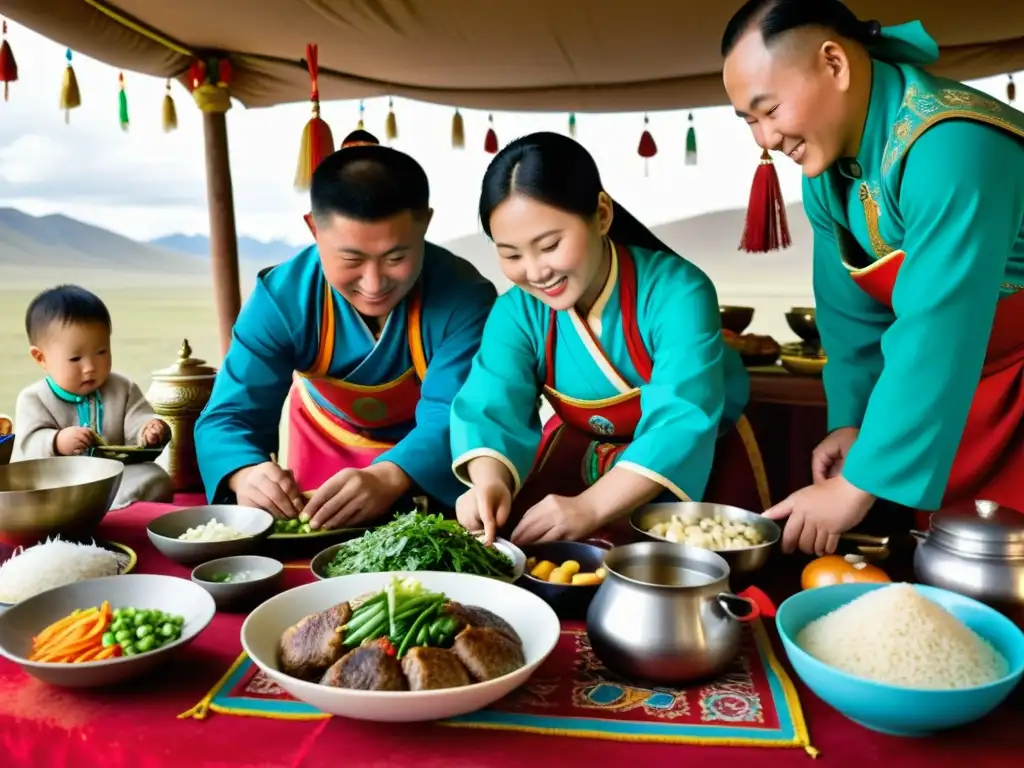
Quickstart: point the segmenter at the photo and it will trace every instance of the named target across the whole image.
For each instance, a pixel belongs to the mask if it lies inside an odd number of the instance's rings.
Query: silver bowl
[[[131,574],[82,581],[44,592],[20,603],[0,614],[0,655],[18,665],[27,673],[47,683],[64,687],[88,688],[115,685],[144,674],[166,661],[207,627],[215,615],[214,600],[205,590],[185,579],[163,575]],[[28,661],[33,637],[46,627],[76,610],[99,606],[105,599],[113,609],[124,607],[154,609],[184,617],[181,637],[176,641],[153,651],[101,661],[80,663],[55,663]]]
[[[83,456],[72,456],[14,462],[0,468],[0,541],[13,545],[30,544],[54,535],[73,537],[86,536],[92,533],[109,510],[120,487],[124,465],[117,461]]]
[[[156,517],[147,527],[147,534],[151,542],[162,554],[178,563],[189,564],[254,552],[272,530],[274,517],[262,509],[231,505],[207,505],[181,509]],[[215,520],[247,535],[243,538],[228,541],[208,542],[182,541],[178,537],[190,528]]]
[[[228,610],[250,608],[259,603],[277,591],[282,579],[284,567],[279,561],[267,557],[247,555],[222,558],[204,563],[192,570],[191,580],[209,592],[220,610]],[[252,573],[251,577],[243,581],[224,581],[222,577],[233,577],[243,573]]]
[[[650,533],[650,529],[656,524],[670,521],[674,515],[686,520],[719,517],[728,522],[751,525],[762,535],[763,543],[744,548],[724,550],[710,550],[724,558],[733,574],[751,573],[762,568],[769,558],[771,550],[781,537],[781,529],[774,521],[757,513],[726,505],[704,502],[678,502],[647,505],[634,512],[630,519],[632,527],[648,539],[654,541],[665,542],[670,540]],[[672,542],[681,544],[685,542]]]

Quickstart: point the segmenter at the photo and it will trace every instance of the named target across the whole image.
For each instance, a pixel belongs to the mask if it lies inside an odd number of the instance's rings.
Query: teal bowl
[[[790,662],[797,675],[814,694],[842,714],[867,729],[895,736],[919,737],[971,723],[987,715],[1006,699],[1024,675],[1024,633],[1009,619],[988,606],[953,592],[922,585],[913,585],[920,594],[943,607],[993,646],[1008,662],[1009,672],[1001,679],[982,686],[949,690],[932,690],[897,687],[853,676],[822,663],[796,645],[796,636],[810,622],[848,603],[871,590],[887,586],[883,584],[842,584],[803,591],[784,601],[777,611],[777,627]]]

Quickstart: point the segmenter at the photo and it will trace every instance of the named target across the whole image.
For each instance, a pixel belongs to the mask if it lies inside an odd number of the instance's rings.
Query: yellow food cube
[[[572,576],[576,574],[580,571],[580,565],[577,561],[571,560],[567,560],[560,565],[560,569]]]
[[[565,584],[570,584],[572,579],[571,575],[556,567],[550,574],[548,578],[548,583]]]
[[[578,573],[572,576],[571,584],[579,586],[592,585],[597,585],[601,584],[602,580],[596,573]]]
[[[606,575],[606,570],[602,567],[600,568],[599,568],[595,571],[595,575],[600,579],[604,579]]]
[[[530,575],[536,578],[547,581],[552,571],[556,569],[556,564],[550,561],[545,560],[536,564],[530,571]]]

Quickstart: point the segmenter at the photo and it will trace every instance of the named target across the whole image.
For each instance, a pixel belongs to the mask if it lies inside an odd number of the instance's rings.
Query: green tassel
[[[125,89],[124,77],[122,72],[119,76],[119,117],[122,130],[127,131],[129,126],[129,116],[127,96]]]
[[[576,116],[575,112],[570,112],[568,121],[568,125],[569,133],[570,137],[575,138],[576,136]]]
[[[690,126],[687,131],[686,140],[685,165],[697,165],[697,147],[695,129],[693,125],[693,116],[691,112],[689,116]]]

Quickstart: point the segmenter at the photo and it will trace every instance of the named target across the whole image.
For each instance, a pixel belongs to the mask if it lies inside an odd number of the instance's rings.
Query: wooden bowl
[[[791,311],[786,313],[785,316],[790,329],[801,339],[805,342],[812,343],[816,343],[820,341],[820,335],[816,325],[816,314],[814,308],[793,308]]]
[[[724,330],[732,331],[738,335],[743,333],[746,328],[751,324],[755,309],[750,307],[722,305],[720,308],[721,323]]]

